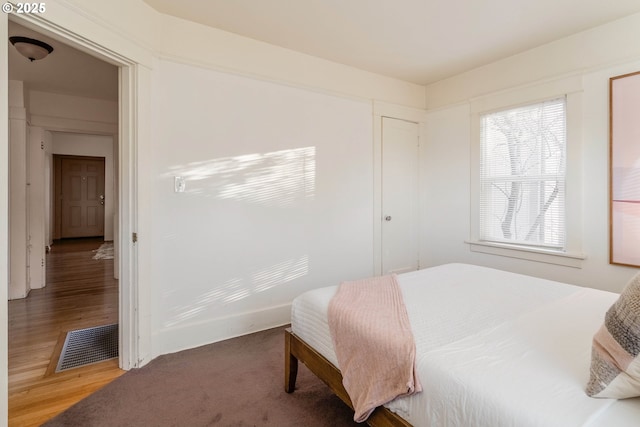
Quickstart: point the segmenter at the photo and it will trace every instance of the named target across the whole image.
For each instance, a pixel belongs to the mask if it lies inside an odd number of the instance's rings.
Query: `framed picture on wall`
[[[610,179],[610,263],[631,266],[640,266],[640,72],[610,78]]]

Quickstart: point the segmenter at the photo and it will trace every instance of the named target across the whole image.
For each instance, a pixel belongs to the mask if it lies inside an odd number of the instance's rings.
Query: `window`
[[[480,130],[479,241],[513,244],[562,251],[566,250],[565,195],[566,153],[566,100],[564,97],[521,107],[480,115]]]

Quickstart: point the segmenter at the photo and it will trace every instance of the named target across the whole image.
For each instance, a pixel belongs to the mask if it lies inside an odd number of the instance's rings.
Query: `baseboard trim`
[[[165,354],[173,353],[256,332],[288,324],[291,319],[291,303],[251,312],[245,312],[234,315],[181,325],[177,327],[166,328],[152,335],[152,358]]]

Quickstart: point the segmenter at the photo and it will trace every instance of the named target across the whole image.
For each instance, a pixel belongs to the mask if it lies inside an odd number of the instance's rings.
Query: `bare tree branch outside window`
[[[565,159],[566,147],[565,104],[564,99],[560,99],[482,116],[482,144],[483,160],[481,168],[482,185],[481,204],[481,228],[484,239],[526,244],[562,247],[565,239],[564,196]]]

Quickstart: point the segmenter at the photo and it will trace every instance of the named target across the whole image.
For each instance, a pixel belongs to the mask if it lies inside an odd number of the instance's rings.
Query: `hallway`
[[[32,290],[26,299],[8,301],[8,330],[9,426],[38,426],[122,374],[116,359],[55,373],[56,365],[67,331],[118,323],[118,281],[113,278],[113,259],[92,259],[103,242],[101,238],[82,238],[56,241],[47,255],[47,287],[40,289]]]

